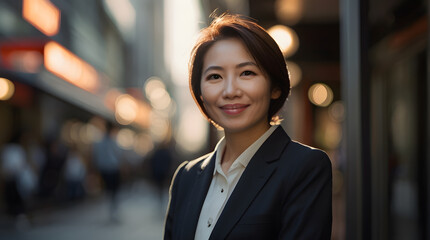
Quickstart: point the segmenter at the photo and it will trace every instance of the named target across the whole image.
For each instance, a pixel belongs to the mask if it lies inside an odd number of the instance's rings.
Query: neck
[[[225,137],[226,145],[224,153],[221,163],[231,165],[234,160],[238,157],[251,145],[270,128],[269,124],[265,125],[250,129],[246,131],[234,132],[229,132],[225,131]]]

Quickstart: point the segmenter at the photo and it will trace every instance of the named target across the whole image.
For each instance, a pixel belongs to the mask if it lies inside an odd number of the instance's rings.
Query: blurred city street
[[[116,221],[109,220],[108,207],[108,202],[106,198],[87,199],[80,203],[63,207],[54,207],[50,210],[36,211],[29,217],[29,224],[22,223],[19,228],[12,223],[3,218],[0,218],[0,239],[17,240],[44,240],[59,239],[63,240],[74,239],[88,239],[97,240],[101,239],[106,240],[115,239],[132,240],[137,239],[142,240],[162,239],[162,235],[165,209],[168,201],[168,196],[167,189],[164,193],[161,202],[156,188],[144,181],[136,182],[132,187],[122,189],[120,196],[120,204],[118,217]]]
[[[326,151],[332,165],[332,240],[404,240],[430,240],[430,81],[429,0],[326,0],[26,0],[0,0],[0,240],[107,240],[162,239],[165,213],[168,202],[168,186],[175,170],[180,163],[194,159],[212,151],[224,134],[199,106],[199,98],[190,93],[192,70],[204,72],[206,53],[202,54],[202,64],[192,64],[196,54],[191,54],[194,44],[200,44],[199,35],[216,17],[226,13],[239,15],[254,21],[266,30],[282,51],[289,77],[283,79],[271,78],[270,81],[288,81],[290,88],[287,101],[274,116],[274,122],[279,122],[292,140]],[[271,70],[263,67],[264,79],[272,75]],[[247,92],[238,86],[237,93]],[[208,52],[212,43],[204,46]],[[213,42],[225,39],[214,37]]]

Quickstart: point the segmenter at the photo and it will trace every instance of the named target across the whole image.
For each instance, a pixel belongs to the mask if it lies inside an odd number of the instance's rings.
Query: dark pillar
[[[368,32],[367,13],[368,9],[367,0],[344,0],[340,2],[341,18],[341,57],[342,97],[345,105],[346,113],[346,119],[344,128],[345,136],[343,140],[346,152],[346,239],[350,240],[359,239],[371,239],[371,201],[370,136],[370,122],[369,118],[370,108],[370,95],[368,49]]]

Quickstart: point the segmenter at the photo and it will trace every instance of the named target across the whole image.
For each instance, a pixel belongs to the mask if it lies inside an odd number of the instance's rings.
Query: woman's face
[[[230,38],[218,41],[211,46],[205,55],[203,61],[203,66],[201,80],[201,98],[205,108],[210,118],[230,133],[261,129],[266,130],[269,126],[267,118],[271,98],[276,99],[281,95],[279,90],[271,91],[270,81],[266,75],[258,66],[254,59],[247,50],[243,42],[235,38]]]

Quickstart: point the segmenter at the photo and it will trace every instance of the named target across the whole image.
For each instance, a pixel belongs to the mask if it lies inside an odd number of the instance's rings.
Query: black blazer
[[[263,144],[250,161],[227,202],[212,232],[210,239],[330,239],[331,235],[332,213],[332,182],[331,163],[327,155],[322,151],[298,143],[291,140],[282,127],[278,127]],[[170,190],[170,200],[166,218],[164,239],[187,240],[194,239],[196,229],[201,209],[213,176],[215,161],[215,151],[196,160],[185,162],[178,168],[173,178]]]

